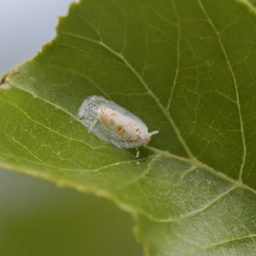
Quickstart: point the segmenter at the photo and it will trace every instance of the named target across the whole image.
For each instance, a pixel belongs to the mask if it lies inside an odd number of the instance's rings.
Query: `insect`
[[[78,116],[82,124],[95,134],[101,139],[105,141],[109,142],[113,144],[119,148],[125,147],[126,148],[137,148],[141,146],[145,146],[150,142],[151,136],[158,133],[158,131],[148,132],[148,128],[142,120],[127,110],[112,101],[109,101],[102,97],[94,95],[85,99],[78,111]]]

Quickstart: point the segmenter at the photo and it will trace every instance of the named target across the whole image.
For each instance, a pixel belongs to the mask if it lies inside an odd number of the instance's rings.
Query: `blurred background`
[[[133,222],[130,215],[120,210],[110,201],[81,193],[69,188],[58,188],[55,184],[18,173],[0,169],[0,256],[7,256],[101,256],[143,256],[142,246],[137,243],[133,234]],[[66,15],[71,0],[0,0],[1,15],[0,28],[0,76],[7,71],[22,62],[33,57],[41,48],[42,44],[52,40],[55,35],[55,28],[58,21],[57,16]]]

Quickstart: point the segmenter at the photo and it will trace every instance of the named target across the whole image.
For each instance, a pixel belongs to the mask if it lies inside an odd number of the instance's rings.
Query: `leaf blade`
[[[32,60],[19,67],[20,74],[12,77],[13,88],[1,92],[0,108],[6,113],[1,116],[2,123],[6,123],[1,133],[1,165],[72,186],[110,198],[126,209],[138,215],[141,238],[149,250],[148,255],[172,253],[176,255],[204,255],[218,252],[216,248],[223,254],[228,252],[228,243],[250,238],[249,247],[236,245],[236,249],[243,253],[247,250],[255,251],[253,219],[255,192],[254,144],[256,135],[254,131],[255,99],[253,43],[256,39],[252,33],[256,16],[246,6],[232,0],[224,2],[218,1],[163,1],[159,4],[154,1],[98,1],[84,1],[72,5],[68,16],[60,20],[57,39],[44,47],[43,51]],[[100,95],[113,100],[142,118],[151,130],[160,130],[159,135],[153,136],[149,148],[141,150],[141,159],[136,160],[133,150],[119,149],[102,141],[84,128],[77,118],[77,111],[84,99],[93,94]],[[240,222],[236,227],[235,221],[217,222],[226,219],[235,211],[234,219]],[[154,241],[156,229],[161,240]],[[232,201],[242,210],[237,213]],[[218,235],[211,237],[211,229]],[[237,41],[237,34],[243,39]],[[200,229],[194,227],[195,222]]]

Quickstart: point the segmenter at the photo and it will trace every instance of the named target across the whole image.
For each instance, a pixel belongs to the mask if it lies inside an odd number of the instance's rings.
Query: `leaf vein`
[[[69,137],[68,137],[61,133],[46,126],[30,117],[27,113],[20,108],[14,104],[10,102],[7,103],[12,106],[22,113],[24,115],[30,120],[36,124],[50,131],[51,132],[56,134],[68,140],[70,140],[78,142],[84,144],[92,149],[95,149],[105,147],[103,146],[94,147],[86,143],[85,141],[76,139]]]
[[[246,160],[247,150],[244,132],[244,127],[242,115],[241,111],[239,95],[237,82],[235,74],[231,65],[221,38],[220,33],[216,28],[208,13],[207,12],[202,3],[201,0],[198,0],[198,2],[199,6],[204,14],[213,30],[216,35],[217,38],[220,45],[220,47],[224,55],[229,69],[232,76],[235,88],[237,105],[240,123],[240,127],[242,140],[243,148],[243,154],[242,161],[239,173],[239,179],[240,183],[242,183],[242,179],[245,162]]]
[[[227,240],[217,243],[213,244],[203,247],[200,248],[203,249],[204,249],[204,250],[213,248],[223,245],[225,245],[231,242],[238,241],[250,238],[256,237],[256,234],[251,234],[251,235],[240,237],[238,237]]]
[[[230,188],[223,193],[214,198],[214,199],[210,201],[199,209],[192,211],[184,215],[181,215],[177,218],[163,219],[158,222],[168,223],[173,222],[178,222],[185,219],[195,215],[204,211],[214,204],[223,197],[230,193],[232,191],[238,187],[235,185]]]
[[[121,187],[119,188],[123,188],[124,187],[132,184],[139,181],[140,180],[144,178],[149,174],[151,170],[153,165],[159,160],[160,160],[161,156],[162,155],[157,154],[152,160],[149,164],[148,168],[141,174],[137,177],[131,180],[130,180],[127,182]]]
[[[28,152],[29,152],[30,156],[31,155],[36,159],[43,164],[47,164],[45,162],[33,153],[24,145],[15,139],[16,138],[11,137],[11,138],[15,143],[19,145],[23,148]]]
[[[171,90],[170,96],[168,102],[168,104],[166,110],[169,111],[170,111],[170,109],[173,97],[177,82],[178,78],[179,71],[180,59],[180,44],[181,32],[180,25],[181,27],[180,20],[178,14],[178,12],[173,0],[171,0],[172,3],[175,10],[176,15],[178,24],[177,25],[177,47],[176,45],[177,51],[177,58],[176,62],[177,62],[176,66],[175,75]]]

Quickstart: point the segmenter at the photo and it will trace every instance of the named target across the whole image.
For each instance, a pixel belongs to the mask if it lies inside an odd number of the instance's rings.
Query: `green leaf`
[[[68,16],[60,19],[57,37],[34,58],[18,67],[19,74],[7,74],[3,80],[11,86],[0,91],[1,124],[0,153],[1,166],[57,182],[112,199],[121,207],[133,213],[137,221],[137,237],[144,244],[146,255],[256,255],[256,228],[255,223],[256,201],[256,149],[256,60],[256,14],[253,2],[229,0],[182,0],[178,1],[152,0],[83,0],[76,4],[72,4]],[[159,130],[159,134],[153,136],[148,147],[140,149],[141,155],[137,161],[134,149],[121,149],[102,141],[79,122],[77,112],[84,99],[92,95],[100,95],[115,102],[140,117],[149,126],[149,131]]]

